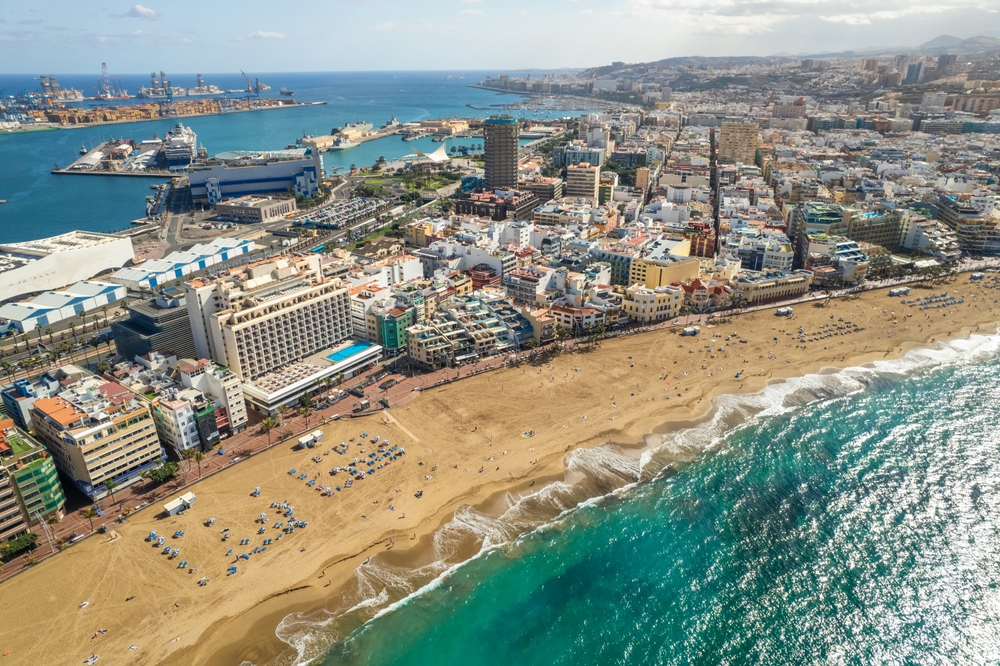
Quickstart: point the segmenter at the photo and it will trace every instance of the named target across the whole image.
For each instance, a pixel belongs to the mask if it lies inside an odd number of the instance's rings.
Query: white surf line
[[[388,411],[384,411],[383,414],[386,418],[399,428],[404,433],[417,443],[421,440],[406,428],[400,424],[398,420],[390,413]]]

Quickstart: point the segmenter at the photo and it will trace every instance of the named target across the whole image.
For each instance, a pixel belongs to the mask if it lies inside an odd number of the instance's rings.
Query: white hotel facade
[[[232,270],[215,279],[204,278],[190,281],[185,285],[196,350],[199,358],[210,358],[226,366],[243,381],[252,380],[348,339],[352,332],[349,292],[339,279],[323,278],[320,257],[293,255],[260,262]]]

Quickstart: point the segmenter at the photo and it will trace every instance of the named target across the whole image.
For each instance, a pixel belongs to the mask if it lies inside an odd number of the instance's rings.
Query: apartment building
[[[25,432],[17,428],[12,419],[2,419],[0,423],[0,541],[6,541],[26,532],[30,524],[53,515],[62,518],[66,501],[54,462],[48,452],[36,441]]]
[[[151,406],[158,434],[163,444],[173,449],[180,459],[186,450],[209,451],[219,440],[219,433],[214,416],[214,406],[201,392],[194,389],[172,388],[153,399]]]
[[[731,164],[740,163],[749,165],[755,163],[759,137],[759,127],[756,123],[744,122],[723,122],[720,129],[717,152],[717,161],[721,164]]]
[[[94,376],[89,376],[66,385],[57,396],[36,400],[32,406],[32,421],[38,437],[52,456],[60,472],[74,483],[78,489],[93,499],[104,497],[107,493],[104,483],[110,480],[120,487],[139,481],[141,471],[157,466],[164,456],[148,404],[120,385]]]
[[[214,415],[216,428],[224,435],[239,433],[247,427],[248,417],[242,384],[237,376],[226,367],[207,359],[200,359],[194,362],[181,361],[176,368],[176,376],[180,381],[182,386],[200,391],[214,404]]]
[[[640,284],[634,284],[626,290],[622,302],[622,312],[632,321],[646,325],[669,320],[677,317],[684,302],[684,292],[679,286],[665,285],[654,288],[648,288]]]
[[[519,123],[515,118],[508,116],[493,116],[483,121],[485,185],[489,189],[513,189],[517,187]]]
[[[258,262],[229,271],[216,278],[196,279],[185,284],[187,299],[198,358],[209,358],[230,368],[240,380],[254,379],[347,339],[352,333],[351,310],[348,291],[339,279],[323,278],[320,256],[292,256]]]
[[[1000,254],[1000,225],[997,220],[972,204],[966,199],[951,195],[940,195],[938,203],[939,220],[955,233],[961,250],[968,253],[993,255]]]
[[[596,203],[599,197],[600,173],[600,167],[586,162],[581,162],[569,165],[566,169],[566,182],[564,190],[566,198],[581,197],[591,199]]]

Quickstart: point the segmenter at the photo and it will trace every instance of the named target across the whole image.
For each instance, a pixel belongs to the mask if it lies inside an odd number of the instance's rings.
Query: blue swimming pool
[[[365,342],[356,342],[349,346],[326,357],[329,360],[335,363],[342,361],[371,347],[371,343]]]

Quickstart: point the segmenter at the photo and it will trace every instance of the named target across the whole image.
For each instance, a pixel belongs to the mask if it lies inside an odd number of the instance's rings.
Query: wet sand
[[[197,504],[183,516],[170,518],[147,509],[116,528],[120,536],[115,542],[96,536],[4,583],[0,589],[7,617],[0,653],[11,651],[4,664],[77,663],[95,652],[104,664],[238,664],[246,658],[260,665],[288,647],[274,636],[274,628],[287,613],[338,607],[338,595],[355,583],[358,567],[371,557],[400,568],[426,562],[436,555],[434,534],[462,507],[475,506],[488,516],[504,510],[512,498],[563,477],[568,452],[613,441],[637,457],[644,436],[705,418],[715,395],[757,392],[772,381],[899,356],[914,348],[976,332],[995,333],[1000,317],[999,292],[960,276],[949,283],[914,289],[908,299],[943,290],[966,297],[963,304],[926,312],[898,306],[899,300],[877,291],[853,300],[836,300],[825,307],[797,306],[794,319],[777,318],[771,310],[742,316],[703,331],[697,339],[680,337],[677,331],[660,331],[613,340],[547,360],[482,375],[434,389],[391,413],[403,429],[381,415],[329,424],[317,449],[293,452],[289,441],[194,486]],[[287,471],[293,467],[321,485],[343,485],[346,476],[328,477],[327,470],[375,449],[353,443],[347,457],[324,451],[363,432],[381,436],[406,449],[406,455],[350,488],[326,498]],[[297,517],[310,524],[238,564],[238,574],[226,577],[229,547],[237,555],[276,535],[271,501],[295,504]],[[169,535],[179,528],[187,533],[175,543],[197,573],[189,574],[143,540],[150,530]],[[866,330],[802,343],[778,330],[814,332],[849,321]],[[268,512],[267,534],[257,536],[259,512]],[[230,527],[234,537],[222,544],[221,527]],[[202,575],[212,579],[204,588],[195,583]],[[747,343],[724,339],[734,331]],[[263,488],[259,499],[249,496],[254,486]],[[250,547],[236,546],[241,538],[251,538]],[[214,528],[202,523],[215,516]]]

